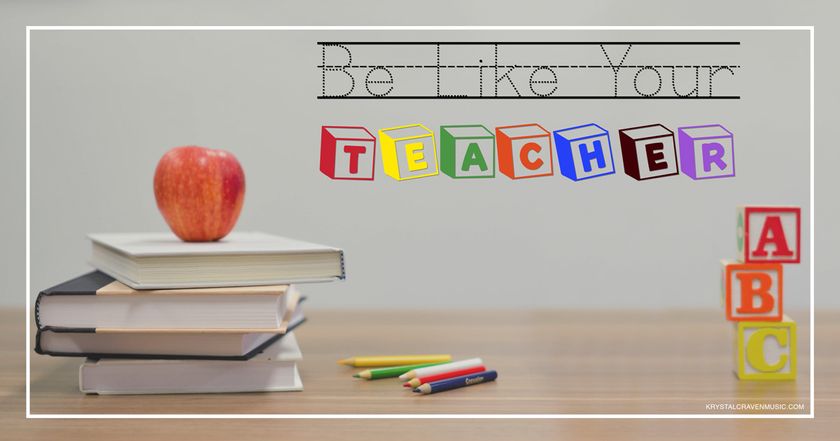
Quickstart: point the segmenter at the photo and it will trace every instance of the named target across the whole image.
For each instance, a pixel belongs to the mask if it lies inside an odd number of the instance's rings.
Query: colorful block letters
[[[332,179],[359,180],[373,180],[375,165],[375,138],[363,127],[341,126],[323,126],[321,136],[320,171]]]
[[[731,321],[781,321],[783,316],[783,267],[779,264],[748,264],[724,261],[725,300],[726,318]]]
[[[794,380],[797,374],[796,351],[796,323],[785,315],[782,321],[770,322],[738,322],[735,329],[736,333],[736,373],[739,379],[746,380]]]
[[[606,130],[596,124],[588,124],[580,126],[563,129],[553,132],[559,167],[562,175],[574,181],[578,181],[615,173],[609,134]]]
[[[768,207],[750,206],[738,208],[738,224],[737,242],[739,259],[749,263],[763,262],[768,263],[799,263],[801,258],[800,254],[801,248],[801,211],[799,207]]]
[[[645,126],[623,129],[619,131],[619,135],[625,170],[625,174],[639,180],[659,178],[678,174],[678,164],[673,132],[660,124],[654,124]]]
[[[738,208],[737,225],[737,243],[740,262],[722,261],[723,269],[722,285],[724,293],[726,319],[735,322],[735,342],[736,376],[742,380],[795,380],[797,375],[796,366],[796,323],[783,313],[783,296],[784,284],[782,263],[800,263],[800,219],[801,209],[797,207],[762,207],[748,206]]]
[[[734,135],[722,125],[714,124],[700,126],[682,127],[678,129],[680,157],[680,164],[682,173],[696,180],[729,177],[735,176],[734,149]]]
[[[405,180],[437,175],[438,171],[437,151],[433,132],[421,124],[408,125],[383,129],[379,131],[384,169],[386,174],[397,180]]]
[[[524,124],[522,125],[496,127],[496,133],[499,161],[499,171],[512,179],[520,179],[554,175],[550,133],[538,124]]]
[[[495,178],[496,161],[495,146],[495,136],[482,125],[452,125],[440,127],[440,167],[442,172],[453,178]]]

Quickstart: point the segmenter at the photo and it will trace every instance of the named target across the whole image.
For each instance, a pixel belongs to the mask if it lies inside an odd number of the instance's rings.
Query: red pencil
[[[403,384],[403,387],[415,388],[423,384],[446,379],[470,374],[482,372],[486,370],[485,366],[480,365],[457,370],[430,375],[423,377],[415,378]]]

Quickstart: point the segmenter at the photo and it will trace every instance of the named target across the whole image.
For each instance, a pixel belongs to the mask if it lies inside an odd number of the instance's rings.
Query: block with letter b
[[[783,269],[781,264],[762,263],[758,264],[750,264],[727,261],[722,261],[724,277],[724,283],[726,318],[731,321],[781,321],[783,316]]]
[[[739,322],[735,325],[736,371],[737,377],[742,380],[795,380],[797,374],[796,323],[787,316],[783,316],[783,320],[774,322]]]
[[[734,135],[722,125],[714,124],[700,126],[682,127],[678,129],[679,147],[679,160],[682,173],[696,180],[705,179],[731,177],[735,177],[734,150]]]
[[[609,135],[608,131],[596,124],[589,124],[558,130],[553,132],[559,167],[562,175],[574,181],[578,181],[600,176],[614,174],[615,170]]]
[[[397,180],[405,180],[438,175],[438,166],[436,146],[433,132],[421,124],[408,125],[389,128],[379,130],[383,165],[386,174]]]
[[[499,171],[512,179],[520,179],[554,175],[550,133],[538,124],[524,124],[522,125],[496,127],[496,136],[499,160]]]
[[[322,126],[321,138],[320,167],[321,172],[332,179],[355,180],[374,180],[375,149],[376,139],[364,127],[346,126]]]
[[[801,209],[798,207],[738,206],[737,215],[737,243],[739,260],[749,263],[801,263]]]
[[[669,176],[678,175],[679,171],[673,132],[660,124],[651,125],[622,129],[619,132],[620,141],[625,173],[637,180],[645,180]]]
[[[440,127],[440,167],[442,172],[453,178],[495,178],[495,138],[492,132],[481,125],[450,125]]]

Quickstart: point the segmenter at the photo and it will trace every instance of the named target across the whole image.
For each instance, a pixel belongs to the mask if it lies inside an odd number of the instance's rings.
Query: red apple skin
[[[243,205],[245,189],[245,178],[243,170],[235,156],[227,151],[211,149],[197,146],[184,146],[171,149],[158,162],[154,178],[154,192],[158,208],[172,231],[181,239],[189,242],[216,241],[226,236],[233,228],[237,221]]]

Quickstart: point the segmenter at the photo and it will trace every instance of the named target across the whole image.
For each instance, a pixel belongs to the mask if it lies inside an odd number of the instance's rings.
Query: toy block
[[[679,156],[680,170],[686,175],[695,180],[731,177],[735,177],[734,148],[734,134],[721,125],[713,124],[678,128]]]
[[[554,174],[551,146],[551,134],[538,124],[524,124],[522,125],[496,127],[496,136],[499,159],[499,171],[512,179],[533,178],[543,176],[550,176]]]
[[[558,130],[553,132],[559,167],[562,175],[574,181],[578,181],[600,176],[614,174],[615,170],[609,135],[608,131],[594,123],[580,126]]]
[[[643,180],[679,175],[678,163],[675,146],[673,132],[660,124],[653,124],[645,126],[634,127],[620,130],[619,135],[624,165],[625,174],[637,180]]]
[[[397,180],[405,180],[438,175],[438,164],[436,146],[433,132],[421,124],[403,126],[381,129],[379,133],[384,169],[386,174]]]
[[[376,139],[365,127],[343,126],[322,126],[321,136],[320,169],[323,174],[335,180],[374,180],[375,149]]]
[[[735,325],[736,343],[736,376],[742,380],[795,380],[797,373],[796,323],[785,315],[782,321],[772,322],[739,322]]]
[[[783,317],[783,269],[781,264],[763,263],[741,263],[729,261],[722,261],[724,283],[726,318],[731,321],[761,321],[766,322],[781,321]]]
[[[744,206],[737,209],[737,242],[739,259],[747,263],[801,263],[801,208],[794,207]]]
[[[450,125],[440,127],[440,168],[442,172],[453,178],[495,178],[495,135],[482,125]]]

